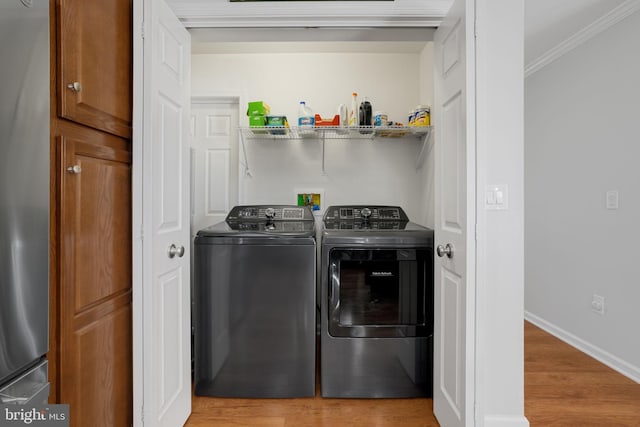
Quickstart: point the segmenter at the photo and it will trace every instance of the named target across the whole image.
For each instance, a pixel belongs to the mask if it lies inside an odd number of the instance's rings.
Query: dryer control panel
[[[323,218],[325,229],[404,229],[406,224],[409,220],[406,214],[401,207],[396,206],[360,205],[346,205],[341,206],[331,206],[327,210]]]

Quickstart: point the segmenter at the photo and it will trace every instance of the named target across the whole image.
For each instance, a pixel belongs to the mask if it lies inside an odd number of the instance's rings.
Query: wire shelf
[[[322,147],[322,175],[326,174],[325,165],[325,140],[355,140],[408,139],[421,141],[421,148],[416,161],[416,170],[420,167],[425,153],[429,151],[432,145],[428,143],[430,134],[432,130],[432,126],[400,127],[381,127],[363,126],[346,128],[342,127],[319,126],[311,128],[297,127],[239,127],[246,175],[251,176],[245,142],[251,140],[260,141],[283,140],[315,140],[320,142]]]
[[[425,138],[432,131],[430,126],[411,127],[407,126],[403,127],[377,127],[365,126],[345,128],[346,127],[338,127],[322,126],[313,128],[291,127],[243,127],[239,129],[245,139],[283,140],[306,139],[318,139],[322,140],[335,139],[343,139],[347,140],[354,139],[395,138],[413,137],[420,139]]]

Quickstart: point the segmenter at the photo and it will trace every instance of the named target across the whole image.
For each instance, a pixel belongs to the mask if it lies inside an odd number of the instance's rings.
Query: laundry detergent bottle
[[[364,97],[363,101],[360,105],[359,110],[359,126],[372,126],[372,106],[368,98]]]

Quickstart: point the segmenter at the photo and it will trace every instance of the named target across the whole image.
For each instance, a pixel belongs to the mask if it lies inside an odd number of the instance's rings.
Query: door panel
[[[464,358],[461,352],[464,347],[461,334],[463,325],[461,317],[464,307],[461,307],[463,288],[460,276],[448,271],[443,271],[441,287],[441,293],[442,299],[439,304],[444,308],[441,318],[442,339],[440,348],[441,364],[441,376],[438,381],[442,384],[441,389],[450,406],[455,409],[456,415],[460,418],[459,408],[463,407],[464,389],[463,378],[458,375],[463,366]]]
[[[127,304],[109,313],[98,322],[92,322],[75,333],[75,359],[79,369],[73,373],[76,384],[75,405],[67,400],[61,400],[70,405],[72,425],[83,426],[123,426],[131,424],[131,344],[131,303]]]
[[[183,425],[191,411],[191,354],[190,273],[189,194],[190,158],[189,153],[190,111],[190,35],[163,0],[144,2],[144,14],[147,31],[144,40],[144,112],[143,144],[144,160],[142,176],[142,191],[144,195],[143,226],[143,270],[144,348],[151,350],[145,354],[143,380],[144,421],[146,425],[161,426]]]
[[[192,103],[192,147],[191,151],[192,163],[192,212],[191,227],[192,239],[200,229],[224,220],[231,207],[238,203],[238,136],[237,132],[238,116],[238,103],[219,102],[200,99]]]
[[[180,346],[171,345],[171,343],[179,343],[183,341],[183,329],[174,327],[181,324],[183,300],[183,294],[180,290],[189,285],[182,282],[183,273],[180,268],[168,270],[158,278],[157,306],[159,323],[158,328],[158,353],[161,357],[160,363],[163,374],[159,377],[160,395],[159,407],[160,413],[167,411],[176,400],[180,398],[180,394],[185,388],[189,388],[188,378],[183,375],[183,370],[174,367],[184,365],[183,352]]]
[[[61,0],[58,9],[58,35],[59,45],[58,112],[61,117],[126,138],[131,138],[132,102],[132,7],[131,0],[116,0],[92,2],[81,0]]]
[[[463,128],[461,120],[465,113],[462,105],[461,92],[456,92],[453,97],[445,102],[442,109],[442,128],[441,133],[443,140],[447,141],[446,145],[441,147],[442,160],[443,164],[442,173],[443,193],[440,208],[442,212],[440,225],[449,232],[463,234],[464,218],[464,200],[460,200],[465,190],[465,182],[466,170],[462,169],[465,165],[465,144]]]
[[[131,224],[131,177],[129,143],[94,130],[71,125],[60,126],[57,142],[60,150],[60,209],[64,214],[60,216],[60,273],[59,312],[60,319],[58,401],[70,405],[72,425],[88,426],[130,425],[132,417],[132,365]]]
[[[475,157],[475,145],[474,50],[474,0],[455,0],[448,14],[435,34],[435,106],[434,110],[435,128],[435,200],[436,206],[435,243],[445,249],[448,244],[451,249],[451,257],[443,252],[436,257],[435,268],[434,347],[434,412],[441,425],[449,427],[460,427],[473,425],[473,399],[474,312],[473,271],[474,242],[470,239],[475,221]]]
[[[159,92],[158,97],[157,113],[158,121],[155,129],[156,135],[155,139],[154,164],[159,180],[156,187],[162,190],[157,195],[158,208],[156,220],[158,233],[170,233],[180,229],[182,222],[183,209],[179,202],[182,198],[182,189],[185,178],[181,175],[181,165],[182,147],[175,142],[180,140],[182,109],[180,105],[176,104]]]
[[[127,206],[130,202],[130,191],[121,191],[130,185],[129,152],[114,153],[110,158],[96,158],[91,146],[88,151],[83,143],[75,143],[76,150],[74,165],[80,166],[82,171],[74,186],[74,208],[77,215],[75,225],[78,236],[93,236],[89,238],[81,238],[77,240],[76,253],[79,258],[76,264],[75,278],[77,283],[90,285],[75,288],[75,313],[79,313],[104,299],[121,292],[130,290],[131,269],[122,254],[130,254],[130,249],[121,247],[130,237],[130,216],[128,212],[116,212],[117,207]],[[116,268],[111,268],[114,262],[121,262]]]

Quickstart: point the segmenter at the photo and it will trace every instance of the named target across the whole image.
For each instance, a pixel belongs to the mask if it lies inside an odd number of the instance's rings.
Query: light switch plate
[[[618,190],[608,190],[606,193],[606,208],[609,209],[618,209],[619,205],[619,194]]]
[[[508,185],[504,184],[499,185],[487,185],[485,189],[485,209],[490,210],[504,210],[508,209]]]

